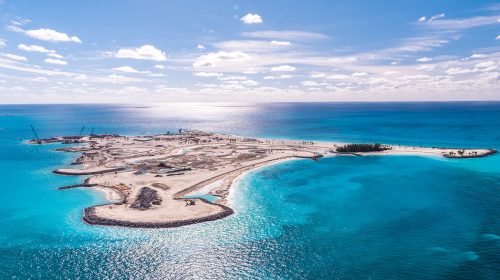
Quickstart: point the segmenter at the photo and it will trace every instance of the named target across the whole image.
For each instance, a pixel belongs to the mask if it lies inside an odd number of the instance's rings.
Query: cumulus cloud
[[[315,86],[326,86],[330,84],[326,83],[319,83],[315,81],[301,81],[303,82],[299,82],[304,86],[308,86],[306,87]]]
[[[5,47],[6,45],[5,41],[2,39],[0,39],[0,47]]]
[[[200,44],[198,44],[197,47],[197,49],[204,50],[205,48],[205,46]]]
[[[269,43],[273,46],[290,46],[291,44],[290,42],[286,41],[278,41],[274,40]]]
[[[52,57],[62,59],[65,58],[61,55],[56,53],[49,53],[46,55]]]
[[[156,64],[158,65],[154,65],[154,68],[157,69],[162,69],[166,68],[162,65]]]
[[[415,61],[422,62],[428,62],[432,61],[432,58],[426,57],[423,57],[419,58]]]
[[[255,86],[259,84],[259,83],[253,80],[244,80],[246,81],[241,81],[240,83],[247,86]]]
[[[21,61],[27,61],[27,58],[26,57],[13,54],[5,53],[1,53],[2,56],[12,60]]]
[[[210,72],[198,72],[194,73],[195,76],[200,77],[222,77],[223,75],[222,73]]]
[[[425,22],[427,18],[425,17],[427,16],[423,16],[419,18],[418,21],[419,22]]]
[[[499,34],[496,38],[496,40],[500,40],[500,36]]]
[[[362,77],[368,76],[368,73],[364,72],[355,72],[350,76],[355,77],[359,77],[357,78]]]
[[[121,49],[116,52],[115,57],[120,58],[126,58],[144,60],[165,61],[167,58],[166,54],[152,45],[144,45],[138,48],[128,49]]]
[[[484,54],[473,54],[468,58],[473,59],[484,58],[488,56]]]
[[[227,52],[225,51],[218,51],[220,52],[206,54],[198,57],[193,64],[193,67],[197,68],[200,67],[215,67],[221,64],[228,63],[247,61],[251,59],[251,56],[245,53],[238,51]]]
[[[271,67],[271,71],[276,72],[291,72],[296,70],[296,67],[288,65],[283,65],[279,66]]]
[[[31,45],[19,44],[18,47],[18,49],[25,51],[31,52],[48,53],[55,53],[55,51],[53,50],[46,49],[45,47],[37,45]]]
[[[138,73],[140,72],[132,67],[128,66],[120,66],[122,67],[116,67],[111,69],[114,71],[116,71],[128,73]]]
[[[497,64],[493,61],[486,61],[482,62],[475,64],[475,67],[478,68],[484,68],[492,66],[494,66]]]
[[[45,41],[56,42],[69,42],[82,43],[82,41],[76,36],[68,36],[67,34],[50,29],[46,29],[42,28],[41,29],[29,30],[25,31],[25,34],[30,37],[33,38]]]
[[[62,60],[56,59],[48,58],[43,61],[46,63],[60,65],[67,65],[67,62]]]
[[[261,16],[257,14],[252,14],[250,13],[244,16],[240,19],[243,23],[248,24],[259,24],[263,22],[262,18]]]

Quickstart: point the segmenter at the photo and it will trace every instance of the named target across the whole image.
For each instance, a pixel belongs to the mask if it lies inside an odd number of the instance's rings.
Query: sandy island
[[[175,227],[224,218],[235,212],[226,204],[230,188],[236,178],[244,173],[262,166],[286,160],[301,158],[316,160],[324,156],[338,155],[336,148],[346,143],[259,139],[195,131],[182,131],[181,133],[143,136],[98,135],[57,137],[30,141],[35,144],[61,142],[67,144],[80,143],[81,145],[57,149],[61,151],[82,153],[74,164],[84,168],[66,169],[56,169],[54,173],[65,175],[91,175],[80,185],[60,187],[60,189],[79,187],[97,188],[107,193],[112,203],[89,207],[84,210],[83,220],[90,224],[150,228],[162,228]],[[353,154],[359,156],[367,154],[422,154],[457,158],[484,157],[497,152],[489,149],[460,149],[395,146],[385,145],[386,150],[379,152]],[[192,195],[201,192],[220,198],[214,202]]]

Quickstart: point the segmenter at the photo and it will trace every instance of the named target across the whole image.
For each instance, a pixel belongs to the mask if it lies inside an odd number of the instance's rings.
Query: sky
[[[142,0],[77,1],[63,0],[0,0],[0,103],[139,103],[170,102],[365,101],[425,101],[500,100],[500,2],[481,0],[386,1],[368,0],[180,0],[176,1]]]

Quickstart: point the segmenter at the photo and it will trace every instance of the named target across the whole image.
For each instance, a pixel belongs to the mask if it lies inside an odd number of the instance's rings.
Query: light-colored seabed
[[[198,131],[191,131],[173,135],[131,136],[108,135],[77,137],[63,137],[41,140],[42,143],[60,142],[84,144],[59,150],[83,154],[75,162],[78,168],[56,169],[54,173],[66,175],[89,175],[84,184],[70,187],[94,187],[104,192],[112,203],[86,208],[83,220],[91,224],[137,227],[174,227],[219,219],[233,214],[231,195],[230,189],[247,173],[262,167],[293,159],[318,159],[325,156],[337,156],[336,148],[345,144],[338,142],[321,142],[246,138],[229,135],[207,133]],[[478,157],[487,156],[495,151],[487,149],[461,149],[416,147],[392,145],[387,150],[378,152],[350,154],[359,156],[366,155],[416,155],[458,157]],[[197,192],[204,192],[221,198],[215,204],[200,198],[188,199],[184,197]]]

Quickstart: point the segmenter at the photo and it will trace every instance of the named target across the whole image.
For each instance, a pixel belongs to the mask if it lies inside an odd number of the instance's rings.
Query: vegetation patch
[[[342,153],[351,153],[372,152],[378,152],[388,150],[391,148],[387,146],[377,143],[373,144],[347,144],[343,146],[336,147],[336,151]]]

